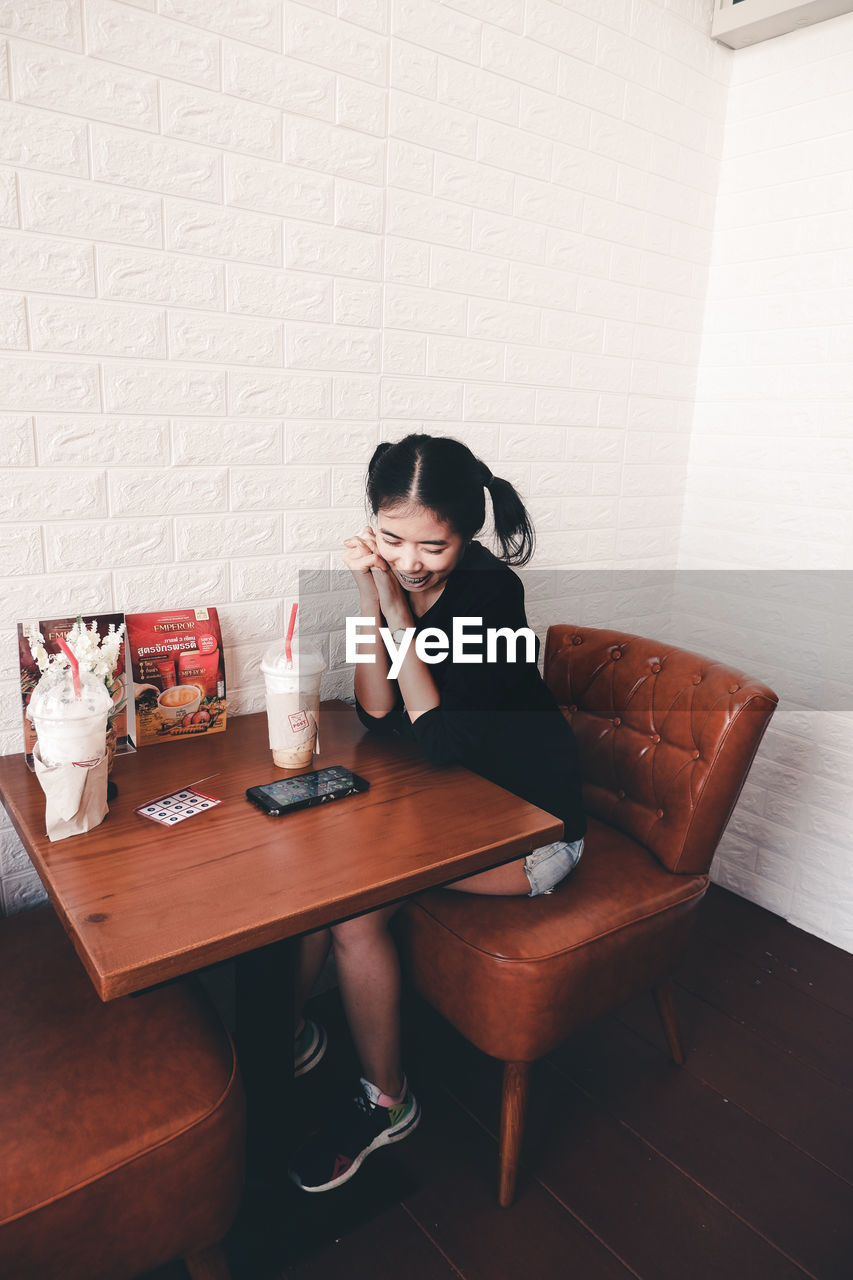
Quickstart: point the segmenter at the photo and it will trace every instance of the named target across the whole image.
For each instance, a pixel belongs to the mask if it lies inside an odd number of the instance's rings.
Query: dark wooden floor
[[[578,1035],[540,1065],[534,1083],[525,1165],[515,1206],[501,1211],[494,1200],[499,1066],[467,1046],[422,1005],[408,1010],[406,1037],[410,1078],[424,1108],[421,1126],[408,1140],[373,1156],[350,1185],[334,1193],[310,1197],[284,1185],[250,1185],[243,1211],[226,1245],[235,1280],[355,1280],[402,1276],[407,1280],[630,1280],[794,1280],[849,1280],[853,1273],[853,957],[792,927],[767,912],[716,887],[708,894],[676,991],[687,1061],[682,1069],[671,1063],[650,995],[640,998]],[[334,993],[320,998],[337,1052],[298,1085],[299,1124],[307,1128],[351,1065]],[[158,1271],[155,1280],[182,1280],[182,1267]]]

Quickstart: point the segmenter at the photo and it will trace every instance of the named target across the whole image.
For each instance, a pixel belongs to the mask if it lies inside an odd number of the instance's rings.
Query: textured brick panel
[[[279,515],[259,516],[210,516],[177,517],[175,524],[176,552],[178,560],[215,560],[234,556],[257,555],[279,555],[282,551],[282,519]]]
[[[102,294],[109,298],[215,309],[222,309],[224,297],[224,269],[220,263],[202,261],[175,254],[135,252],[106,246],[98,251]]]
[[[289,417],[327,416],[330,402],[330,386],[327,378],[282,374],[237,372],[229,377],[229,413],[268,417],[276,413]]]
[[[148,465],[165,464],[169,461],[169,423],[161,419],[132,416],[75,415],[67,413],[38,414],[36,426],[40,462],[62,466],[129,465],[142,462]],[[73,482],[77,483],[76,473]]]
[[[89,363],[76,363],[20,357],[15,356],[0,359],[0,408],[15,410],[41,409],[52,410],[70,406],[76,409],[96,411],[101,408],[97,366]]]
[[[26,300],[24,295],[2,294],[0,298],[0,348],[8,350],[26,350],[28,346],[26,315]]]
[[[218,41],[186,26],[142,13],[108,0],[86,0],[86,35],[88,51],[98,57],[128,66],[136,67],[189,83],[217,89],[219,82]]]
[[[39,4],[25,5],[7,2],[0,5],[0,31],[20,38],[37,40],[62,47],[77,50],[82,48],[82,35],[79,6],[76,0],[47,0]]]
[[[0,465],[11,467],[18,466],[32,466],[35,461],[33,421],[28,415],[0,414]]]
[[[165,82],[162,88],[163,112],[163,131],[173,137],[218,147],[225,150],[241,152],[272,158],[279,157],[281,145],[280,113],[216,94]]]
[[[126,612],[146,612],[161,608],[175,600],[197,603],[214,600],[219,601],[228,599],[227,564],[220,560],[214,562],[177,567],[119,570],[114,575],[117,606]]]
[[[148,564],[160,564],[172,558],[172,543],[171,530],[167,521],[149,518],[142,521],[129,521],[112,519],[108,522],[49,523],[45,528],[47,567],[52,573],[64,570],[109,569]]]
[[[382,232],[385,219],[386,197],[381,189],[362,183],[338,179],[335,184],[335,225],[378,234]]]
[[[330,497],[328,469],[317,467],[286,466],[253,468],[239,467],[233,469],[231,475],[232,506],[235,510],[270,511],[323,507],[328,505]]]
[[[46,175],[24,174],[21,183],[22,222],[26,229],[63,235],[83,236],[100,241],[115,241],[151,247],[162,245],[161,202],[158,198],[92,184],[76,183]]]
[[[230,204],[277,215],[321,222],[332,222],[334,207],[334,182],[332,178],[306,172],[301,169],[230,155],[225,157],[225,179],[226,201]]]
[[[211,371],[193,370],[181,370],[179,366],[156,366],[142,367],[111,365],[104,368],[104,384],[105,406],[110,411],[137,413],[164,413],[177,412],[206,414],[223,411],[225,406],[225,375]]]
[[[285,158],[289,163],[305,168],[314,169],[344,177],[379,184],[383,177],[384,143],[374,138],[345,131],[313,120],[294,117],[288,121],[285,140]]]
[[[282,264],[281,226],[278,220],[248,213],[225,211],[193,202],[169,200],[166,205],[166,241],[169,248],[205,257],[232,259],[278,266]]]
[[[386,131],[387,104],[385,91],[366,85],[362,82],[340,76],[337,78],[335,119],[338,124],[349,128],[383,137]]]
[[[64,55],[37,45],[16,44],[12,48],[12,66],[18,100],[38,107],[154,132],[160,127],[156,78],[86,58]]]
[[[357,232],[314,225],[298,224],[288,229],[285,252],[287,267],[327,274],[337,274],[372,280],[379,279],[381,270],[381,245],[378,238]]]
[[[284,42],[286,52],[296,58],[380,85],[386,83],[386,45],[383,39],[371,32],[338,22],[334,18],[296,4],[289,4],[286,9]]]
[[[176,419],[172,422],[174,462],[181,465],[231,465],[249,462],[264,463],[277,463],[282,461],[282,425],[278,422],[248,422],[244,420],[227,421],[215,419]]]
[[[169,351],[173,360],[207,362],[222,364],[252,364],[278,366],[282,365],[282,345],[281,326],[274,323],[214,315],[172,312],[169,318]]]
[[[51,300],[36,297],[30,301],[30,320],[33,349],[40,351],[141,358],[166,358],[165,313],[156,309],[69,300]]]
[[[334,115],[335,89],[335,76],[315,66],[289,58],[268,54],[226,41],[223,50],[223,88],[227,94],[298,114],[331,120]]]
[[[278,0],[252,0],[251,4],[236,5],[230,0],[159,0],[159,12],[164,16],[183,21],[197,28],[201,27],[251,43],[276,50],[281,47],[281,6]]]
[[[212,151],[187,144],[147,138],[131,132],[92,126],[93,174],[97,180],[136,188],[151,189],[168,194],[218,201],[222,194],[221,157]]]
[[[224,511],[227,507],[227,473],[222,468],[192,468],[113,469],[109,478],[111,512],[123,516],[152,514],[164,515],[202,511]]]

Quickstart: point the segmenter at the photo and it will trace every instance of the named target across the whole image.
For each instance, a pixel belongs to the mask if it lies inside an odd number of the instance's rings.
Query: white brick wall
[[[273,0],[46,0],[0,6],[0,452],[3,473],[4,604],[0,628],[1,750],[18,751],[13,622],[26,615],[206,602],[220,606],[235,708],[258,706],[257,653],[280,630],[299,569],[329,569],[342,538],[361,522],[360,473],[375,443],[416,428],[458,434],[528,495],[541,529],[541,565],[648,567],[673,564],[681,523],[698,354],[732,54],[708,40],[712,0],[322,0],[308,4]],[[775,182],[767,115],[786,109],[782,83],[763,76],[737,85],[754,120],[756,152],[743,162],[750,185]],[[10,910],[38,890],[8,828],[0,832],[0,905]],[[321,578],[303,608],[304,624],[329,636],[334,663],[340,660],[340,618]],[[554,602],[546,575],[530,587],[537,620],[608,613],[602,600]],[[808,131],[788,135],[805,197],[834,200],[831,173],[813,173]],[[760,282],[750,291],[753,341],[765,331]],[[845,208],[821,226],[842,245]],[[831,397],[842,398],[841,347],[836,347]],[[817,113],[819,95],[804,77],[799,96]],[[816,212],[801,201],[795,215],[804,232]],[[697,413],[697,448],[708,420],[705,395]],[[641,604],[643,592],[619,596],[623,612]],[[827,263],[811,254],[815,278],[827,283]],[[756,253],[782,228],[762,226]],[[826,299],[807,294],[817,324]],[[329,690],[347,686],[338,668]],[[651,617],[669,618],[659,599]]]
[[[681,601],[680,628],[701,648],[742,661],[771,682],[783,698],[738,811],[721,845],[713,873],[720,882],[839,945],[853,950],[853,860],[850,834],[853,817],[853,699],[846,684],[853,595],[850,582],[853,563],[853,417],[850,355],[853,350],[853,242],[851,238],[850,87],[853,82],[853,16],[844,17],[739,52],[734,58],[696,408],[691,443],[680,562],[684,567],[751,571],[711,577],[717,589],[709,600]]]

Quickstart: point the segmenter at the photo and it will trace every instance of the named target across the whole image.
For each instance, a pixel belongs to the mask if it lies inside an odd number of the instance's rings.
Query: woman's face
[[[465,542],[450,526],[425,507],[401,507],[380,508],[375,521],[377,548],[404,589],[410,593],[430,592],[444,581],[460,561],[465,549]]]

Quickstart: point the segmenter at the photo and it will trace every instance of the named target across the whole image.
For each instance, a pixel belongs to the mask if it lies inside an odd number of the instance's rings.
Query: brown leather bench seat
[[[137,1275],[170,1260],[200,1252],[219,1242],[236,1214],[243,1178],[244,1102],[233,1044],[213,1011],[187,982],[102,1004],[53,911],[49,907],[0,921],[0,1170],[0,1274],[10,1280],[101,1280]]]

